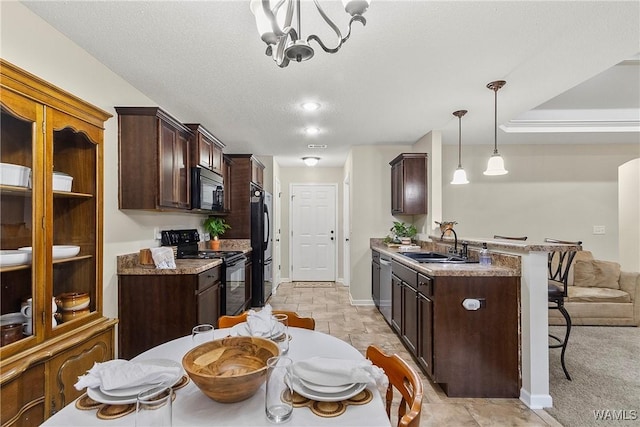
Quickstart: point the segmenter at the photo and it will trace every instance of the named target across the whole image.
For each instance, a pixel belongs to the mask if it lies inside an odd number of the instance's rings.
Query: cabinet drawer
[[[428,297],[433,297],[433,279],[423,274],[418,273],[418,283],[417,287],[419,292],[424,295]]]
[[[221,269],[220,265],[213,268],[203,272],[198,275],[198,292],[202,291],[213,285],[221,280]]]
[[[400,279],[414,288],[416,288],[418,280],[417,281],[418,272],[394,260],[392,260],[392,272]]]
[[[7,425],[12,426],[28,426],[32,425],[37,426],[44,420],[44,405],[45,397],[44,382],[45,372],[44,365],[42,363],[28,369],[19,377],[3,385],[1,389],[2,400],[1,421],[3,426]],[[36,409],[34,414],[29,408]]]

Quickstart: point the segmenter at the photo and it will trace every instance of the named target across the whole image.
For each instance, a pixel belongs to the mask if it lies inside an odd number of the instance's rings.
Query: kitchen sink
[[[472,263],[474,262],[460,256],[448,254],[444,254],[435,252],[400,252],[400,255],[402,255],[412,259],[420,263],[435,263],[458,264]]]

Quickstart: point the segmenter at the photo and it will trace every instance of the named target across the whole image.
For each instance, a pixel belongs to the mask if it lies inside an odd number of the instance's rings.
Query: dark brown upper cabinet
[[[192,144],[191,151],[192,166],[200,166],[213,171],[223,176],[224,175],[223,166],[223,148],[226,146],[200,124],[185,124],[194,134],[194,143]]]
[[[190,145],[194,135],[191,130],[158,107],[115,107],[118,114],[119,134],[119,209],[161,210],[190,210]]]
[[[402,153],[390,162],[391,168],[391,213],[412,215],[417,214],[427,214],[428,210],[427,169],[428,153]]]

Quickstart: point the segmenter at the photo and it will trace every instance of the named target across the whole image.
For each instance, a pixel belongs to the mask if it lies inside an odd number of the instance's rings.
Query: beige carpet
[[[294,282],[294,288],[334,288],[335,286],[335,282]]]
[[[566,427],[613,426],[640,426],[640,327],[603,327],[573,326],[565,356],[566,365],[573,381],[568,381],[565,377],[560,364],[560,349],[550,349],[550,391],[554,407],[545,410]],[[551,326],[550,332],[559,335],[564,333],[564,328]]]

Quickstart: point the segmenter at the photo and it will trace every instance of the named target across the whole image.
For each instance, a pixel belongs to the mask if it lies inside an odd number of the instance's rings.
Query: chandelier
[[[325,22],[335,33],[337,37],[337,44],[333,47],[329,47],[316,35],[312,34],[303,39],[301,17],[301,0],[251,0],[250,7],[255,17],[258,30],[262,40],[267,44],[266,55],[271,56],[279,67],[283,68],[287,66],[291,60],[299,62],[313,58],[314,50],[310,43],[311,39],[317,42],[324,51],[330,53],[336,53],[349,38],[351,33],[351,26],[354,21],[360,22],[363,26],[367,23],[363,15],[370,4],[371,0],[342,0],[346,12],[351,15],[347,34],[343,37],[338,27],[326,14],[317,0],[313,0],[316,9]]]

